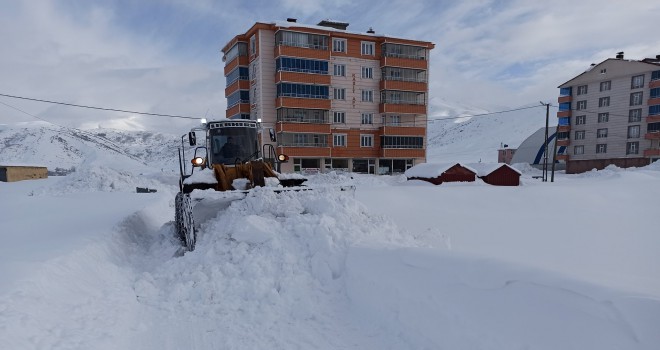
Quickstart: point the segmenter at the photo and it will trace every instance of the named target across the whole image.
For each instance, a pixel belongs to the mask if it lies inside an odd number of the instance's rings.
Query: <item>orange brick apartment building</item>
[[[272,143],[278,152],[289,155],[290,160],[282,166],[282,172],[301,171],[325,171],[336,169],[375,174],[400,173],[418,163],[425,162],[428,99],[429,55],[435,44],[429,42],[387,37],[370,30],[365,33],[350,32],[346,30],[348,23],[325,20],[316,25],[299,24],[292,18],[285,22],[255,23],[246,33],[237,35],[222,48],[226,82],[227,118],[261,120],[263,128],[262,140]]]

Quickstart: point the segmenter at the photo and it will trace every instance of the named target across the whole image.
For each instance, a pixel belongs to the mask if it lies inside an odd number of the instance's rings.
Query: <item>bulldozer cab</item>
[[[232,165],[259,158],[259,148],[257,136],[258,132],[257,123],[252,121],[225,121],[209,123],[208,140],[209,160],[210,164],[215,164]]]

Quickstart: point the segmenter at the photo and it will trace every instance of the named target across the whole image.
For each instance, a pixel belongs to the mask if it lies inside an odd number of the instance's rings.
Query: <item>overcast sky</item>
[[[329,18],[350,22],[349,31],[364,32],[370,27],[379,33],[434,42],[436,46],[431,55],[430,112],[431,116],[444,116],[455,112],[444,105],[474,107],[492,110],[514,108],[541,100],[556,103],[557,86],[589,67],[624,50],[626,58],[639,59],[660,54],[660,38],[654,28],[660,19],[660,0],[615,1],[591,0],[526,1],[520,0],[410,1],[286,0],[279,1],[147,0],[1,0],[0,8],[0,93],[126,110],[200,117],[223,117],[226,105],[220,48],[234,36],[245,31],[256,21],[272,21],[295,17],[302,23],[316,24],[321,19]],[[33,118],[5,104],[61,125],[86,128],[107,127],[181,133],[197,123],[192,121],[87,110],[29,102],[0,97],[0,124],[29,121]]]

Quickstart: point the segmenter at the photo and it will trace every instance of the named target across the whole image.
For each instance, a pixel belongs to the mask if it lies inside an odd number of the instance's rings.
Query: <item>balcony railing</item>
[[[278,145],[284,147],[329,147],[327,142],[314,143],[306,142],[298,142],[300,143],[292,142],[282,142]]]
[[[328,45],[319,44],[299,43],[287,41],[280,41],[276,43],[279,46],[285,46],[298,47],[314,49],[319,50],[328,50]]]

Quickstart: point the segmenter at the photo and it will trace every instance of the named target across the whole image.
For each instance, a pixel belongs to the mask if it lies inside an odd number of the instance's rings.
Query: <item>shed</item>
[[[488,184],[498,186],[519,186],[520,180],[521,172],[505,163],[473,163],[468,165],[469,167],[476,170],[478,177]]]
[[[474,182],[476,178],[476,171],[459,163],[424,163],[413,166],[404,173],[409,180],[423,180],[438,185],[444,182]]]
[[[0,181],[7,182],[12,182],[24,180],[38,179],[47,178],[48,174],[47,167],[38,166],[22,165],[0,165]]]

